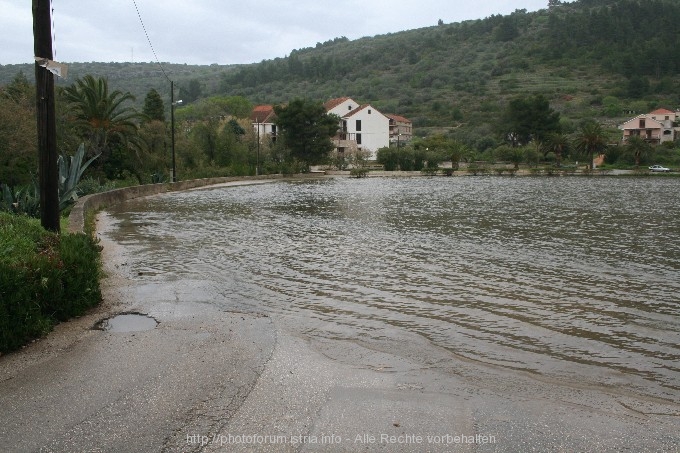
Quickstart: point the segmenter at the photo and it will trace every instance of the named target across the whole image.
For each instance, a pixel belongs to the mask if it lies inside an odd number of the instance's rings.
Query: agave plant
[[[6,185],[2,184],[2,196],[0,200],[0,211],[5,211],[17,214],[22,214],[38,218],[40,215],[40,206],[39,201],[40,197],[37,182],[34,181],[33,185],[24,186],[16,188],[12,188]]]
[[[59,207],[61,212],[63,210],[78,199],[77,190],[77,186],[84,172],[95,159],[99,157],[101,153],[93,157],[83,164],[83,160],[85,153],[85,145],[81,143],[74,156],[67,160],[66,156],[60,155],[58,159],[59,177],[59,199],[60,203]]]
[[[12,207],[15,202],[13,193],[11,189],[5,184],[1,184],[0,187],[1,191],[0,204],[0,211],[12,212]]]

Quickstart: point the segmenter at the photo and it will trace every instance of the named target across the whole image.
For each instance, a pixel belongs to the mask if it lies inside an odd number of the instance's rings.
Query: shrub
[[[0,262],[0,352],[15,350],[32,339],[46,334],[52,328],[52,322],[43,312],[33,292],[35,284],[26,284],[33,279],[27,267],[14,265],[4,262]]]
[[[65,320],[75,316],[80,316],[88,309],[96,305],[101,299],[101,292],[99,284],[100,274],[100,248],[94,239],[90,236],[81,233],[61,236],[58,249],[60,261],[61,293],[60,304],[53,308],[52,316],[59,320]]]
[[[70,234],[58,235],[42,229],[38,220],[26,217],[0,213],[0,352],[12,351],[31,340],[47,333],[56,322],[80,315],[102,299],[99,285],[100,271],[99,246],[92,237],[84,234]]]
[[[358,178],[366,177],[369,173],[369,169],[365,167],[355,167],[350,170],[350,176]]]

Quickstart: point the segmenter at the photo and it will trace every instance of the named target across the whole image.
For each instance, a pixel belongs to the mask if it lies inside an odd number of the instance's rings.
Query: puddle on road
[[[151,330],[157,326],[158,322],[153,318],[145,314],[139,313],[122,313],[111,318],[105,319],[99,322],[95,325],[95,329],[113,332],[134,332]]]

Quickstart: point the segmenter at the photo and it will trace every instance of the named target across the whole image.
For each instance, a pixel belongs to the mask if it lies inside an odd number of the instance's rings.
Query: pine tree
[[[151,89],[147,94],[144,102],[143,113],[148,121],[157,120],[163,122],[165,121],[165,117],[164,106],[162,99],[160,95],[155,89]]]

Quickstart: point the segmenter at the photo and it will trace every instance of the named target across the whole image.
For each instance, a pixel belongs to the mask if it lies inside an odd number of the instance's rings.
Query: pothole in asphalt
[[[94,328],[100,330],[115,332],[134,332],[151,330],[157,326],[158,322],[154,318],[142,313],[131,312],[129,313],[122,313],[112,317],[103,320],[97,323]]]

